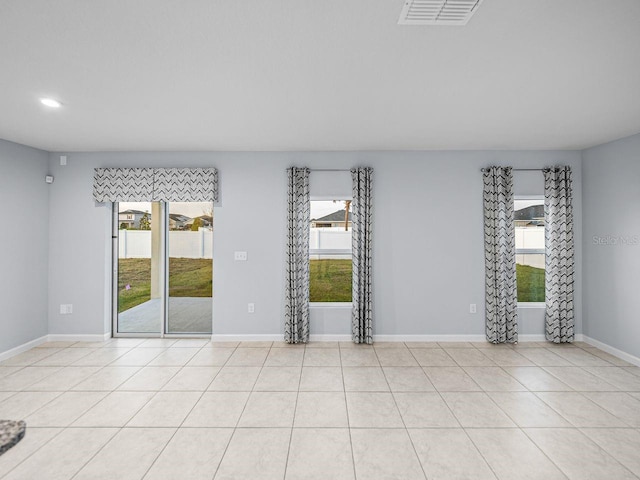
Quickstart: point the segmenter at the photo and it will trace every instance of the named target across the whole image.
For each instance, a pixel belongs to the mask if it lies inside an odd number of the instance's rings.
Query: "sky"
[[[168,213],[182,214],[192,218],[204,215],[209,215],[211,207],[211,202],[188,202],[183,203],[177,202],[170,202],[170,212]],[[131,209],[151,213],[151,202],[119,202],[119,212]]]
[[[197,217],[208,213],[210,209],[210,202],[198,202],[184,203],[170,202],[171,213],[176,213],[185,215],[191,218]],[[337,201],[312,201],[310,219],[319,218],[339,210],[344,209],[344,200]],[[131,209],[151,212],[151,206],[150,202],[119,202],[119,211]],[[533,205],[539,205],[545,202],[541,199],[535,200],[515,200],[515,211]],[[287,214],[283,211],[283,215]]]
[[[517,199],[514,202],[514,210],[516,211],[535,205],[543,205],[544,203],[544,199],[525,200],[521,200]]]
[[[340,200],[335,202],[331,201],[311,201],[311,210],[310,219],[319,218],[339,210],[343,210],[345,205],[344,200]]]
[[[200,216],[204,214],[208,214],[211,202],[196,202],[186,203],[170,202],[170,213],[182,214],[192,218]],[[344,209],[344,201],[340,200],[335,202],[331,201],[311,201],[311,214],[310,218],[319,218],[339,210]],[[131,209],[151,212],[151,202],[119,202],[119,212]],[[284,217],[287,212],[283,212]]]

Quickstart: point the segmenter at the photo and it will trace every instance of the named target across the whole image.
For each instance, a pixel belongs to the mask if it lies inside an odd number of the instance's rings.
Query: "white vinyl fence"
[[[515,237],[516,249],[538,249],[545,250],[545,235],[544,226],[538,227],[515,227]]]
[[[544,227],[515,227],[516,259],[516,264],[527,265],[537,268],[545,269],[545,257],[544,253],[545,245],[545,237]]]
[[[342,228],[310,228],[310,249],[313,250],[327,249],[334,250],[351,250],[351,230],[347,231]]]
[[[347,231],[340,227],[333,228],[328,227],[324,228],[310,228],[310,259],[351,259],[351,245],[352,234],[351,230]]]
[[[169,231],[169,256],[181,258],[212,258],[213,240],[211,231],[201,230],[197,232],[189,231]],[[312,228],[310,234],[310,248],[313,258],[345,258],[349,255],[337,251],[351,251],[351,231],[345,231],[341,228]],[[119,258],[151,258],[151,231],[145,230],[119,230]],[[529,227],[516,227],[515,237],[517,249],[544,249],[544,227],[533,228]],[[523,263],[544,268],[544,256],[537,254],[518,254],[517,263]],[[320,254],[319,250],[326,250],[329,252]]]
[[[213,241],[213,231],[199,230],[201,231],[170,231],[168,241],[169,257],[180,258],[197,258],[212,259]],[[151,231],[147,230],[119,230],[119,258],[151,258]]]

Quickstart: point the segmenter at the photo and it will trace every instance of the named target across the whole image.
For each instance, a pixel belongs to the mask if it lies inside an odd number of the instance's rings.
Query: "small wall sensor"
[[[45,182],[48,184],[52,184],[54,181],[54,177],[51,175],[46,175],[45,178]]]

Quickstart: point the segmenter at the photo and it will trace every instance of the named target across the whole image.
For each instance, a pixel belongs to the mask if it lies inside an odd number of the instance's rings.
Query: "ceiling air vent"
[[[469,20],[480,4],[483,0],[406,0],[399,19],[398,24],[405,25],[456,25],[454,26],[466,25]]]

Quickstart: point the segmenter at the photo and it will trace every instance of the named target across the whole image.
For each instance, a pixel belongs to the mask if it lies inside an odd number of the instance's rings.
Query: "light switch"
[[[72,314],[73,312],[73,305],[71,304],[60,304],[60,314]]]

